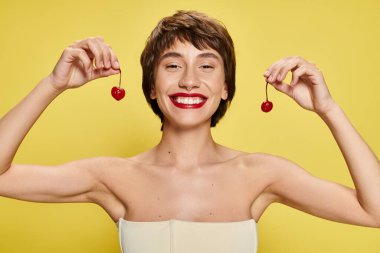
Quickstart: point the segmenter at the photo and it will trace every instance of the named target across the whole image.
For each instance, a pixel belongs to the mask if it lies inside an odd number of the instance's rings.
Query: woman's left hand
[[[319,114],[325,114],[333,107],[335,103],[330,94],[321,71],[312,63],[300,57],[288,57],[279,60],[269,67],[264,74],[266,81],[272,85],[278,90],[286,94],[295,100],[299,105],[305,109],[313,111]],[[292,79],[290,84],[283,82],[289,71],[292,72]]]

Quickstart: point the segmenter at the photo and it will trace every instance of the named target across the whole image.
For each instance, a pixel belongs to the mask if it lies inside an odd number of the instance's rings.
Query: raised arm
[[[15,165],[11,163],[23,139],[42,113],[53,100],[64,91],[73,88],[79,87],[94,79],[119,73],[119,66],[116,57],[111,48],[104,43],[102,39],[97,37],[79,41],[65,49],[51,74],[41,80],[33,90],[18,104],[5,115],[0,121],[0,195],[16,198],[37,201],[58,201],[63,200],[72,201],[75,195],[81,196],[95,186],[96,177],[93,173],[97,166],[94,159],[89,159],[58,166],[51,170],[53,166],[25,165]]]
[[[316,178],[305,172],[291,162],[280,159],[275,159],[275,163],[278,168],[278,177],[270,188],[279,197],[279,201],[317,216],[341,222],[367,226],[380,227],[380,165],[379,160],[352,125],[340,107],[334,101],[330,95],[322,74],[315,65],[299,57],[289,57],[281,60],[272,65],[264,74],[265,78],[278,90],[293,98],[303,108],[316,112],[324,121],[331,131],[343,155],[355,186],[354,190],[337,184]],[[283,82],[289,71],[293,72],[290,85]]]

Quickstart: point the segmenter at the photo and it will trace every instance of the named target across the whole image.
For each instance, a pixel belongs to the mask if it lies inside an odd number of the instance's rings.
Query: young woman
[[[235,59],[233,43],[226,29],[218,22],[201,13],[180,11],[172,16],[162,19],[150,36],[141,57],[143,72],[143,90],[149,104],[162,121],[162,139],[154,148],[131,158],[99,157],[76,161],[57,166],[25,165],[12,164],[12,160],[22,140],[47,106],[64,91],[81,86],[96,78],[118,74],[120,70],[116,55],[101,38],[89,38],[77,42],[65,49],[54,70],[33,89],[30,94],[0,120],[0,195],[17,199],[39,202],[91,202],[101,206],[119,226],[120,243],[123,252],[229,252],[240,253],[257,252],[256,223],[267,207],[274,202],[279,202],[319,217],[339,222],[380,228],[380,169],[379,160],[352,126],[340,107],[331,97],[322,74],[315,65],[300,57],[283,58],[272,65],[264,72],[264,78],[278,90],[288,95],[302,107],[319,115],[330,129],[344,157],[355,185],[354,189],[314,177],[294,163],[284,158],[262,153],[249,154],[222,146],[214,142],[210,130],[224,114],[235,92]],[[290,85],[283,82],[288,72],[293,75]]]

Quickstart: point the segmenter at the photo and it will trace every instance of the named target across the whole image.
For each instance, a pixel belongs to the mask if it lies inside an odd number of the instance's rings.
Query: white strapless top
[[[117,223],[119,231],[119,240],[122,253],[217,253],[256,253],[257,249],[257,228],[255,220],[252,219],[243,221],[231,222],[199,222],[176,220],[145,222],[128,221],[121,218]]]

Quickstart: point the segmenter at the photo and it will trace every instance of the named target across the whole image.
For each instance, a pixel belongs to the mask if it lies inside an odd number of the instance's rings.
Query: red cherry
[[[266,84],[266,101],[264,101],[261,105],[261,109],[263,112],[267,112],[271,111],[273,107],[273,103],[272,102],[268,100],[268,95],[267,91],[268,85],[268,81]]]
[[[273,103],[272,102],[267,100],[268,101],[264,101],[261,105],[261,109],[263,112],[267,112],[271,111],[273,107]]]
[[[111,93],[112,97],[118,101],[124,98],[125,94],[125,90],[122,88],[121,88],[114,86],[111,91]]]
[[[121,70],[120,68],[119,78],[119,87],[114,86],[111,90],[111,93],[112,97],[118,101],[124,98],[125,94],[125,90],[124,89],[120,87],[121,85]]]

